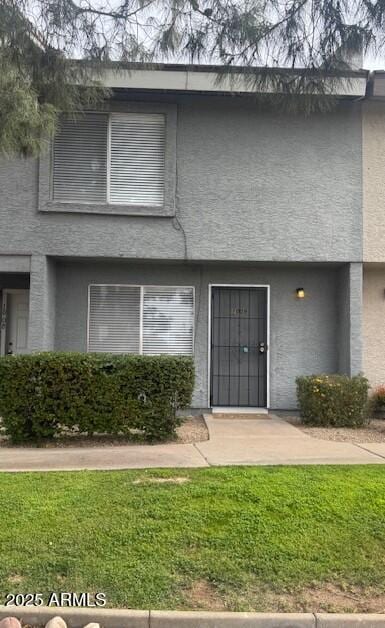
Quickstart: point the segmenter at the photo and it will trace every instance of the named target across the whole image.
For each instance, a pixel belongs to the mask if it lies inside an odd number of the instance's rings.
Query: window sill
[[[123,205],[115,204],[101,204],[61,202],[50,201],[39,207],[39,211],[53,213],[71,213],[111,215],[134,216],[165,217],[171,217],[175,216],[175,211],[174,207],[162,206]]]

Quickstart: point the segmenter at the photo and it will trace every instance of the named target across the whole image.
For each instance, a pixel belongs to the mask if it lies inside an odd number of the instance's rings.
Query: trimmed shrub
[[[313,375],[296,378],[297,393],[302,423],[316,426],[351,427],[358,427],[363,425],[367,419],[368,392],[369,386],[367,379],[360,375],[351,378],[344,375]]]
[[[28,355],[8,356],[0,358],[0,413],[6,432],[14,442],[52,438],[65,428],[74,429],[90,434],[100,433],[132,435],[133,431],[139,430],[139,435],[148,440],[160,440],[173,435],[179,422],[175,412],[190,405],[194,383],[194,371],[193,360],[187,357],[66,353],[41,353]]]

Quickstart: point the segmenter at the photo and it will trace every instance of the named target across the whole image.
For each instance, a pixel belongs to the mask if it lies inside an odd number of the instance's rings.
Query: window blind
[[[81,115],[75,120],[63,115],[53,146],[53,200],[69,202],[104,203],[161,207],[164,203],[166,128],[166,118],[164,114],[139,113],[91,113]]]
[[[78,201],[92,203],[105,203],[107,199],[107,149],[108,127],[108,114],[87,114],[74,120],[67,116],[62,117],[59,129],[54,141],[53,152],[53,199],[60,201]]]
[[[104,285],[91,285],[89,295],[89,325],[88,350],[92,352],[139,353],[140,329],[140,308],[141,296],[139,287]]]
[[[164,201],[165,144],[165,116],[161,114],[133,113],[126,113],[122,114],[111,114],[110,127],[110,203],[155,206],[162,206]]]
[[[102,285],[91,285],[89,291],[88,350],[94,352],[161,354],[176,354],[193,355],[194,300],[194,288],[184,287],[150,287]]]
[[[193,351],[193,317],[194,305],[192,288],[171,288],[145,287],[143,297],[143,354],[183,354],[191,355]]]

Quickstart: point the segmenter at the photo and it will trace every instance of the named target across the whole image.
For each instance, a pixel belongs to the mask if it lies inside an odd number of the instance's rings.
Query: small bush
[[[75,428],[87,433],[130,434],[137,429],[146,440],[161,440],[174,434],[178,422],[176,411],[190,405],[194,382],[193,360],[189,357],[121,355],[69,353],[41,353],[0,358],[0,413],[6,432],[13,441],[36,440],[55,437],[64,428]]]
[[[369,403],[370,411],[373,413],[379,413],[384,414],[385,402],[385,385],[381,385],[376,387],[370,397]]]
[[[367,379],[360,375],[351,378],[343,375],[314,375],[296,378],[297,394],[302,422],[314,426],[355,427],[362,426],[367,419],[367,406],[369,385]]]

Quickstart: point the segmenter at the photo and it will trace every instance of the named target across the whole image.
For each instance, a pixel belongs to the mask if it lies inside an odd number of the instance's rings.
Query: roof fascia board
[[[277,92],[274,86],[269,84],[256,90],[252,83],[244,73],[232,72],[223,76],[219,82],[218,77],[218,72],[212,71],[162,69],[105,69],[98,78],[104,86],[114,89],[125,89],[163,91],[222,93],[238,93],[251,94],[256,92],[269,94]],[[325,78],[325,88],[333,95],[343,97],[365,97],[367,78],[363,75],[342,77],[340,81],[333,78]]]

